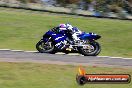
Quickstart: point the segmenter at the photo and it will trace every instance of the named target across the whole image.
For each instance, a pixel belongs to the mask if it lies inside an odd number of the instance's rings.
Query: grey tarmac
[[[74,55],[70,55],[54,54],[48,54],[44,53],[32,52],[16,51],[4,50],[0,50],[0,62],[29,62],[44,63],[51,64],[72,65],[93,66],[107,66],[118,67],[116,66],[121,67],[132,67],[132,59],[128,59],[116,58],[103,57],[89,56]]]

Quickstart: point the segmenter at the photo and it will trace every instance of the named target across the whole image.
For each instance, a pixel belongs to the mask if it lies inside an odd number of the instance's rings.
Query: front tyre
[[[41,53],[51,53],[52,54],[57,53],[55,51],[55,47],[52,42],[48,42],[46,43],[42,40],[40,40],[36,45],[36,49]]]
[[[81,47],[79,47],[78,50],[82,55],[87,56],[96,56],[100,53],[101,49],[101,47],[99,43],[97,42],[92,42],[88,45],[91,46],[87,48]]]

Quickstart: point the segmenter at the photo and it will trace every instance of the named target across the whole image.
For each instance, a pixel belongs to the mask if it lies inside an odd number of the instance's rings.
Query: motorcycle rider
[[[73,25],[67,24],[59,24],[59,26],[55,27],[52,29],[51,30],[57,33],[66,34],[67,34],[68,37],[67,42],[69,42],[69,43],[74,45],[75,44],[79,44],[80,39],[79,39],[77,35],[81,34],[82,33],[78,28],[71,26]],[[66,50],[71,51],[72,47],[72,45],[66,47],[66,43],[67,44],[65,41],[65,45],[61,48],[64,48],[65,46]],[[57,46],[60,45],[59,43]]]
[[[78,37],[78,35],[82,33],[78,28],[71,26],[73,25],[67,24],[60,24],[58,27],[59,32],[61,32],[68,31],[70,35],[71,36],[73,41],[74,41],[74,44],[79,42],[80,40]]]

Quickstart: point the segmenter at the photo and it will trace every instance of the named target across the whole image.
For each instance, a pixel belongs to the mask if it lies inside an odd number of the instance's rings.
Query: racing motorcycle
[[[47,53],[54,54],[61,51],[62,52],[66,53],[67,54],[71,52],[77,52],[85,56],[96,56],[100,53],[101,49],[101,48],[100,44],[95,40],[97,40],[101,38],[101,36],[94,33],[86,33],[84,32],[78,35],[78,37],[80,40],[79,42],[75,43],[72,42],[74,41],[70,36],[69,38],[70,34],[69,36],[70,32],[68,31],[63,33],[57,32],[53,30],[50,30],[44,34],[42,38],[36,45],[36,49],[41,53]],[[73,28],[76,29],[76,28],[77,27]]]

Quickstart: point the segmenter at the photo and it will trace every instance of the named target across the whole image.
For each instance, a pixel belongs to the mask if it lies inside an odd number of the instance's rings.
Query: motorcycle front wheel
[[[96,56],[100,53],[101,49],[101,47],[99,43],[97,42],[91,42],[90,44],[89,42],[89,47],[88,48],[80,47],[78,49],[79,53],[80,53],[85,56]]]
[[[36,49],[41,53],[46,53],[55,54],[56,53],[55,48],[55,47],[51,41],[46,43],[44,41],[40,40],[36,45]]]

